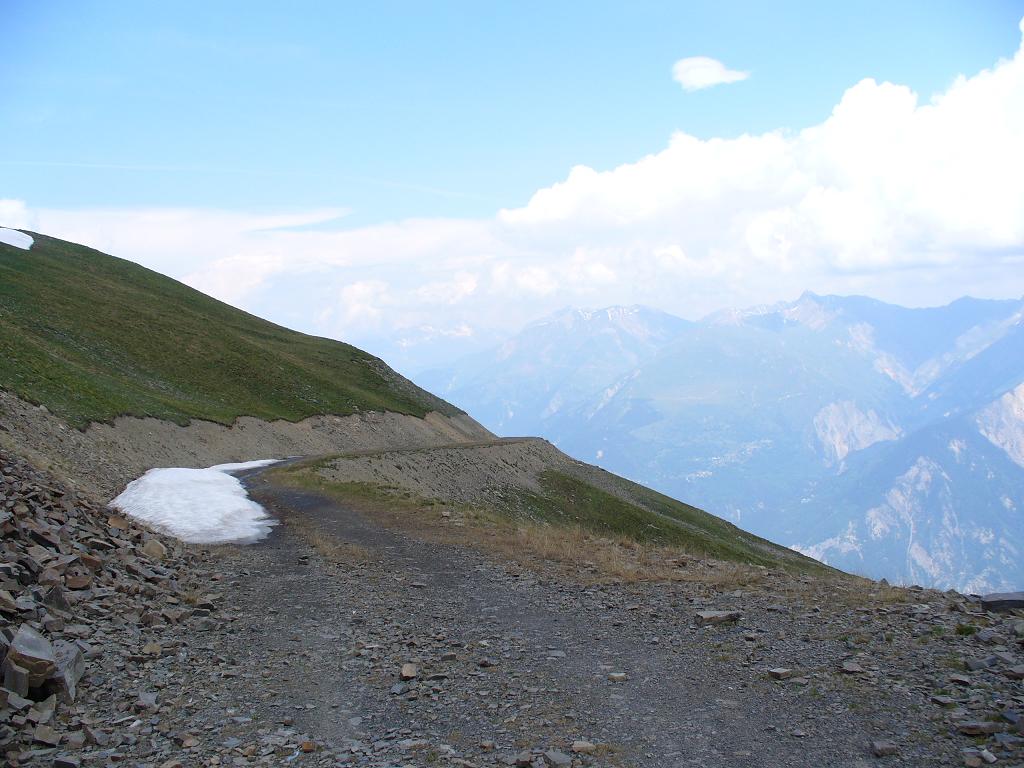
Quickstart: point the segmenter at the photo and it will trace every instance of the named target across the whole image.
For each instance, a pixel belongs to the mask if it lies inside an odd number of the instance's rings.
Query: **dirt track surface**
[[[793,599],[787,577],[769,578],[753,589],[728,591],[698,583],[588,585],[551,571],[540,573],[460,547],[423,541],[313,494],[275,487],[259,474],[247,478],[253,496],[284,522],[266,542],[250,547],[220,549],[216,564],[230,584],[235,618],[230,634],[213,634],[211,652],[231,656],[239,669],[254,671],[225,680],[226,693],[261,723],[290,722],[317,742],[318,753],[300,756],[299,764],[450,765],[552,764],[658,766],[863,766],[876,763],[869,742],[888,740],[898,746],[898,755],[885,758],[885,765],[962,765],[961,747],[951,735],[945,712],[927,699],[948,669],[928,668],[932,654],[949,654],[949,647],[925,648],[911,641],[932,623],[961,621],[938,593],[924,593],[905,605],[844,607],[806,590]],[[696,626],[697,610],[739,610],[741,619],[718,626]],[[322,542],[341,547],[341,556],[325,559],[307,544],[310,524]],[[792,668],[793,680],[771,680],[768,668]],[[597,754],[573,754],[576,741],[592,742]],[[415,664],[415,678],[402,680],[402,665]],[[862,672],[841,672],[843,661],[856,661]]]

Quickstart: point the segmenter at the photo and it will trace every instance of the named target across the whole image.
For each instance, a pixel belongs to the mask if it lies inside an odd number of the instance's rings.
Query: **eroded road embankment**
[[[266,541],[251,547],[219,549],[217,566],[228,583],[236,617],[228,631],[210,634],[208,651],[229,657],[235,672],[223,679],[220,699],[267,729],[283,722],[309,735],[318,751],[299,756],[304,764],[435,765],[562,764],[681,766],[859,766],[873,763],[869,743],[888,740],[899,749],[888,764],[923,765],[962,760],[939,710],[927,700],[936,681],[923,672],[933,651],[911,642],[922,622],[935,623],[948,607],[930,592],[910,606],[864,604],[851,607],[787,576],[767,574],[758,583],[739,586],[696,581],[667,584],[585,584],[552,568],[539,572],[466,548],[421,539],[315,494],[276,486],[264,474],[247,477],[251,495],[283,522]],[[697,627],[696,612],[708,608],[740,611],[742,619],[724,625]],[[772,679],[771,668],[786,668],[788,680]]]

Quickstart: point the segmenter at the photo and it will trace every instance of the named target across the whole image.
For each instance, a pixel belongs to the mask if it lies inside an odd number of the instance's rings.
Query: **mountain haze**
[[[663,313],[637,308],[578,313],[583,329],[543,320],[494,351],[424,377],[439,393],[480,414],[491,429],[506,428],[494,413],[516,410],[518,430],[546,435],[564,450],[673,495],[686,498],[758,534],[791,545],[842,568],[880,578],[974,591],[1022,586],[1024,574],[1024,302],[962,299],[942,308],[908,309],[864,297],[819,296],[808,292],[793,302],[716,313],[696,323],[670,322]],[[585,387],[539,385],[529,372],[544,369],[550,359],[559,371],[607,372],[607,376],[584,377]],[[619,368],[607,364],[623,341],[645,339],[630,347]],[[521,349],[516,368],[502,368],[503,349]],[[529,338],[537,327],[546,329],[541,355]],[[658,318],[649,330],[641,327],[648,316]],[[610,330],[611,318],[630,317]]]

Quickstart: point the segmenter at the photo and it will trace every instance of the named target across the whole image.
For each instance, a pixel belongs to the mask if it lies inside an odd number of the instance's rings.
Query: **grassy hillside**
[[[0,387],[47,408],[79,427],[123,415],[150,416],[184,423],[194,417],[228,424],[241,415],[296,421],[318,413],[349,414],[359,410],[385,410],[421,416],[434,409],[450,415],[461,412],[402,378],[379,360],[349,345],[288,330],[231,307],[171,279],[124,260],[54,238],[33,234],[36,243],[27,251],[0,243]]]
[[[640,543],[680,548],[691,553],[739,563],[818,570],[824,567],[815,561],[741,530],[735,526],[704,511],[625,480],[617,479],[623,495],[614,494],[583,479],[549,469],[539,477],[544,495],[522,490],[520,497],[535,518],[558,525],[577,525],[594,534],[628,539]]]

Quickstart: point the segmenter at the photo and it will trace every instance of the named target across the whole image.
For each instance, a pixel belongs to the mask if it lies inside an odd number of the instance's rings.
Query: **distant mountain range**
[[[795,302],[717,313],[695,323],[641,306],[564,311],[530,326],[495,348],[417,377],[417,382],[463,408],[499,434],[543,434],[567,452],[712,511],[760,535],[791,546],[845,570],[899,582],[976,592],[1024,587],[1024,300],[993,301],[965,298],[941,308],[909,309],[862,297],[817,296],[808,292]]]

